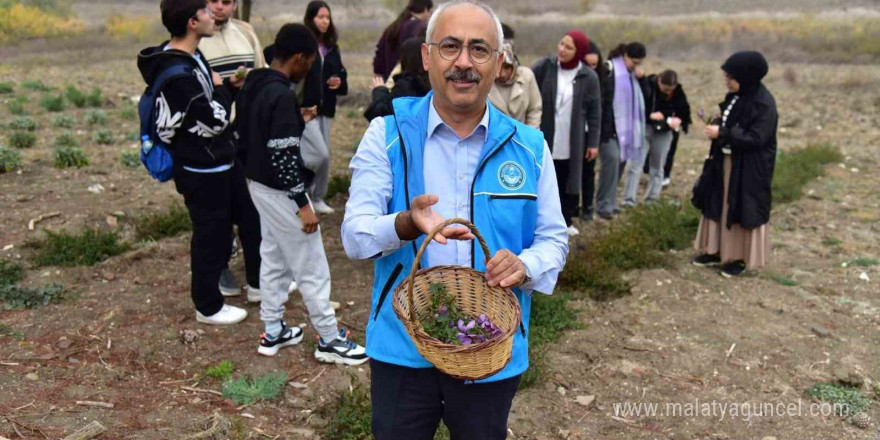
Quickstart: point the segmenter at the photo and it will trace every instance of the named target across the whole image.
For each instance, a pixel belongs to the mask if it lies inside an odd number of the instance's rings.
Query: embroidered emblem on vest
[[[523,187],[527,178],[524,170],[518,163],[511,161],[506,161],[498,168],[498,180],[502,187],[508,190],[517,190]]]

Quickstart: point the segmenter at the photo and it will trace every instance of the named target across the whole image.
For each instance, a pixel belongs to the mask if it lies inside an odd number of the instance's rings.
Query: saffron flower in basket
[[[444,343],[465,346],[482,343],[495,338],[502,336],[502,330],[492,323],[490,319],[486,314],[482,314],[475,318],[469,316],[459,311],[455,303],[455,297],[448,292],[444,283],[433,283],[428,287],[431,294],[431,308],[432,314],[422,317],[420,321],[423,328],[428,335]]]

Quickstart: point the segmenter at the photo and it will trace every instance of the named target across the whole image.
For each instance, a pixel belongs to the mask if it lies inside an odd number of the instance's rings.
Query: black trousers
[[[433,440],[441,418],[450,431],[452,440],[506,440],[508,415],[521,378],[517,376],[496,382],[468,384],[444,374],[434,368],[409,368],[377,361],[371,359],[372,431],[376,440]]]
[[[576,213],[578,206],[579,198],[579,194],[570,194],[565,191],[567,182],[569,177],[569,159],[564,160],[553,160],[556,173],[558,187],[562,212],[564,218],[567,226],[572,226],[572,218]]]
[[[222,308],[224,301],[218,286],[221,272],[227,265],[231,251],[229,238],[232,233],[232,225],[234,220],[238,223],[244,251],[248,282],[254,281],[254,287],[258,287],[260,262],[259,245],[261,240],[258,215],[247,190],[241,166],[220,173],[198,173],[188,171],[175,164],[174,179],[177,191],[183,196],[193,227],[191,243],[191,294],[196,310],[207,316],[215,314]]]
[[[595,166],[597,161],[595,159],[590,161],[584,159],[582,171],[582,191],[581,195],[582,199],[581,206],[582,208],[581,215],[588,216],[592,216],[594,209],[593,205],[595,193]]]

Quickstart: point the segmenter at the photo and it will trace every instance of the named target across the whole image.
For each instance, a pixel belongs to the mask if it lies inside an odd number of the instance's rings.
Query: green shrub
[[[765,272],[765,276],[772,280],[778,284],[785,286],[796,286],[800,284],[791,278],[781,274],[770,271]]]
[[[21,155],[18,151],[1,144],[0,145],[0,173],[9,172],[21,166]]]
[[[49,112],[58,112],[62,111],[66,108],[64,97],[61,95],[45,95],[40,98],[39,103],[40,107],[44,109]]]
[[[0,94],[8,94],[13,93],[14,89],[13,85],[11,83],[5,82],[0,82]]]
[[[774,202],[779,203],[791,202],[800,198],[804,186],[811,180],[825,173],[824,165],[843,161],[843,156],[838,147],[828,144],[809,145],[803,149],[780,152],[778,156],[772,181],[772,190]]]
[[[537,294],[532,297],[532,305],[529,332],[529,368],[523,375],[520,384],[520,388],[526,388],[540,381],[545,375],[545,358],[548,344],[555,341],[567,330],[582,328],[582,324],[578,320],[577,312],[568,306],[570,297],[566,295],[555,295],[549,296],[541,294]]]
[[[857,389],[837,383],[827,382],[822,382],[816,384],[807,390],[807,394],[811,397],[821,401],[833,404],[835,414],[839,416],[851,416],[865,411],[870,406],[870,400],[866,397]]]
[[[71,234],[66,231],[55,232],[47,230],[44,238],[31,241],[28,245],[36,249],[32,261],[38,266],[77,266],[82,265],[91,266],[108,258],[122,253],[131,248],[128,244],[121,242],[118,235],[114,232],[103,232],[93,229],[86,229],[78,234]]]
[[[34,288],[26,287],[21,287],[17,285],[10,285],[0,286],[0,302],[4,303],[3,308],[7,310],[14,309],[31,309],[61,300],[66,289],[63,285],[56,284]]]
[[[98,87],[96,87],[86,96],[87,102],[88,107],[101,107],[103,104],[102,90]]]
[[[318,412],[323,417],[329,420],[323,437],[329,440],[359,440],[371,437],[371,419],[372,411],[370,393],[368,388],[359,382],[355,382],[350,390],[343,391],[336,399],[321,407]]]
[[[880,265],[880,260],[875,259],[866,257],[861,257],[852,260],[848,262],[848,266],[868,267]]]
[[[69,132],[66,132],[59,135],[54,139],[53,144],[54,147],[79,147],[79,142],[73,133]]]
[[[36,121],[27,116],[19,116],[10,121],[8,126],[10,129],[19,130],[33,131],[38,130],[39,126]]]
[[[24,97],[19,96],[14,99],[10,100],[7,104],[8,109],[11,114],[16,115],[27,115],[24,105],[28,100]]]
[[[44,92],[50,91],[53,89],[44,84],[39,80],[26,80],[22,82],[21,86],[25,88],[25,89]]]
[[[288,380],[288,376],[286,372],[276,372],[255,378],[247,377],[247,376],[224,382],[222,389],[222,394],[224,398],[232,399],[236,405],[249,404],[263,400],[270,400],[278,396],[284,388]]]
[[[95,132],[92,137],[92,140],[96,143],[100,145],[109,145],[114,142],[113,131],[109,129],[102,129]]]
[[[214,366],[207,368],[206,372],[206,376],[218,381],[223,382],[227,380],[231,376],[234,371],[234,365],[231,361],[225,360]]]
[[[81,108],[85,107],[87,103],[87,97],[85,93],[84,93],[74,86],[70,86],[66,89],[66,93],[65,95],[68,101],[76,107]]]
[[[64,128],[73,128],[76,123],[76,119],[72,116],[66,115],[58,115],[54,116],[51,123],[53,127]]]
[[[337,175],[332,176],[330,181],[328,184],[328,188],[325,197],[326,200],[330,200],[338,194],[343,194],[347,195],[351,184],[350,176],[346,175]]]
[[[129,106],[125,107],[120,113],[121,118],[125,120],[137,120],[138,116],[137,109],[133,107]]]
[[[73,167],[80,168],[89,165],[89,159],[86,153],[79,147],[55,147],[54,152],[54,167],[61,169]]]
[[[108,117],[106,112],[99,110],[91,109],[86,114],[86,122],[90,125],[105,125],[108,121]]]
[[[187,210],[178,203],[174,203],[169,207],[167,211],[146,216],[135,221],[136,236],[138,240],[157,240],[168,237],[172,237],[182,232],[188,231],[192,229],[191,221]]]
[[[30,148],[37,144],[36,143],[37,139],[35,134],[31,132],[23,131],[17,131],[9,133],[8,138],[9,145],[14,148],[21,149]]]
[[[21,332],[16,330],[6,324],[0,323],[0,338],[13,338],[19,340],[25,340],[25,335]]]
[[[822,245],[833,246],[839,245],[843,242],[841,240],[833,237],[827,237],[823,239],[821,243],[824,244]]]
[[[120,163],[124,166],[130,168],[135,168],[141,165],[138,151],[134,150],[126,149],[121,152],[119,158]]]
[[[23,270],[20,263],[3,259],[0,259],[0,285],[5,285],[18,283],[22,278]]]

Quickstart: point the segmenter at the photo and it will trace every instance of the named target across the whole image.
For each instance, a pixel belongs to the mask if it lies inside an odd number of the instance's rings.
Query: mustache
[[[455,70],[449,71],[444,74],[444,78],[447,80],[456,81],[462,81],[479,82],[482,80],[482,76],[478,73],[470,68],[466,70]]]

